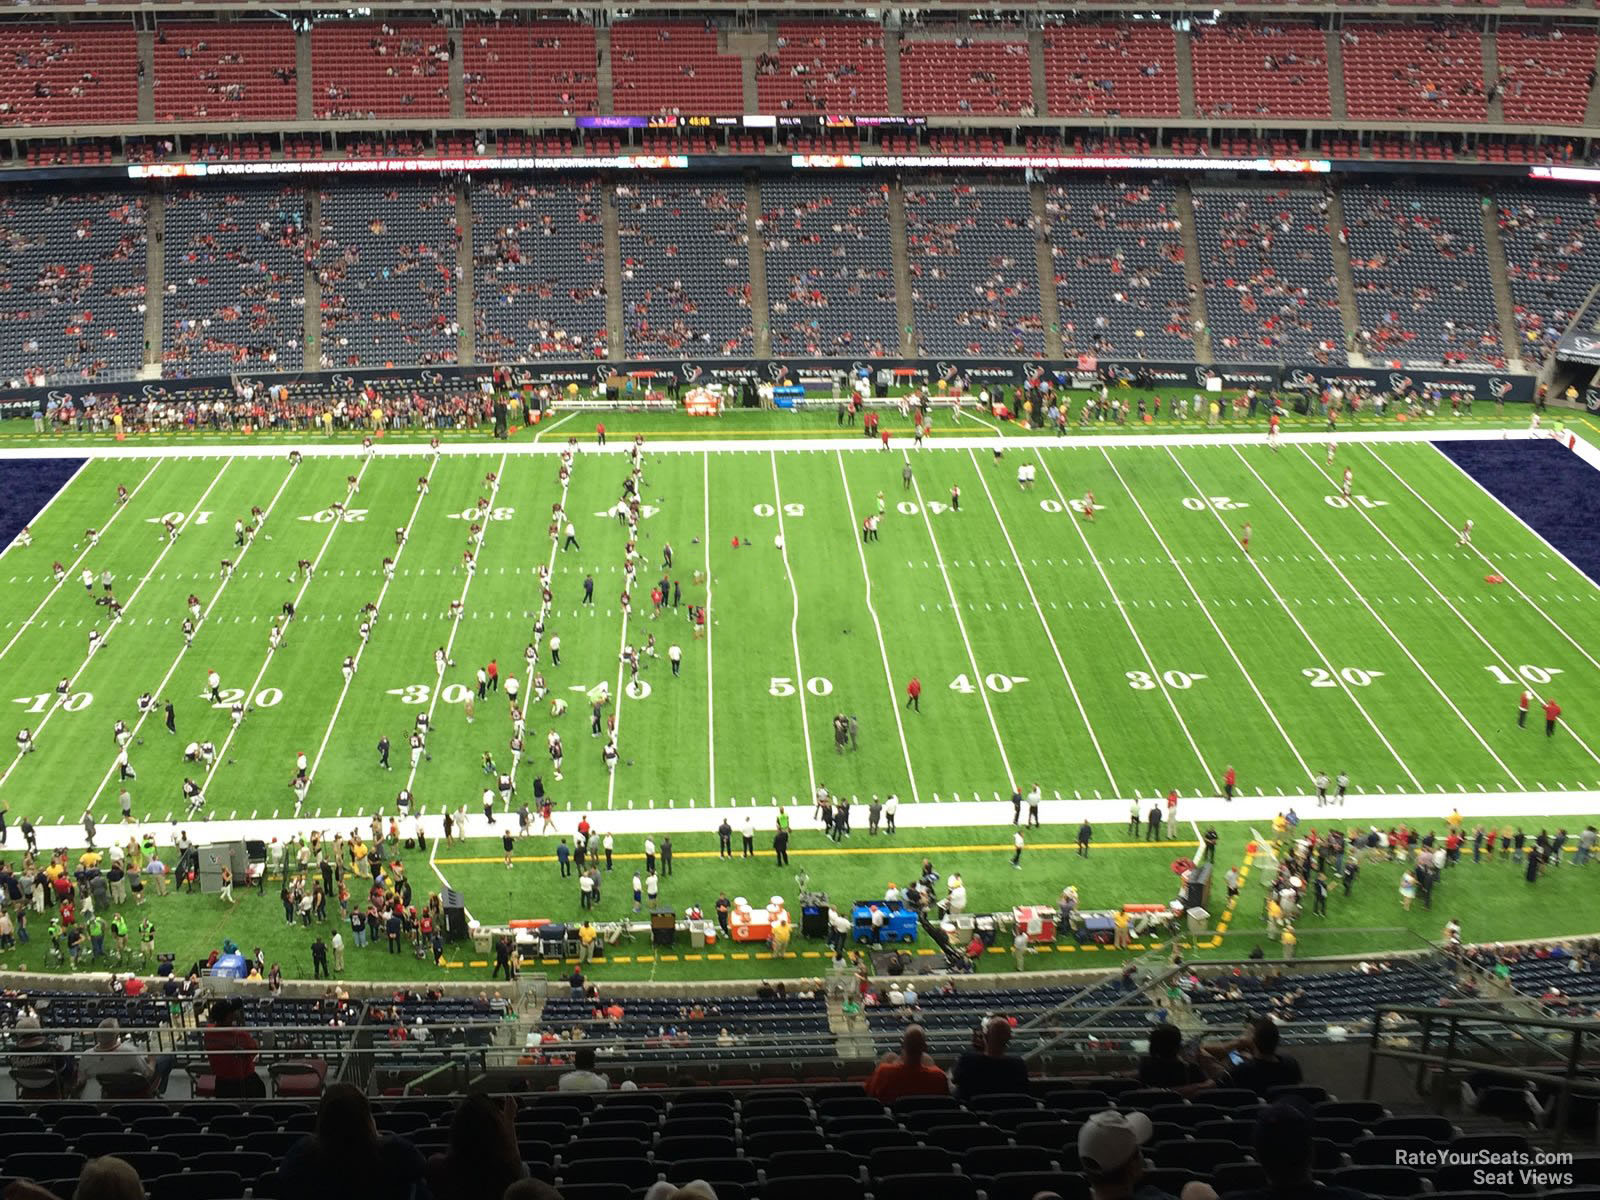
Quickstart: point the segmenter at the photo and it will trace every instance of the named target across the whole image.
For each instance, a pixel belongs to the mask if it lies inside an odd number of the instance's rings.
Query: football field
[[[91,459],[0,560],[0,803],[41,825],[118,820],[117,720],[130,729],[128,791],[139,823],[183,820],[185,778],[202,788],[201,819],[267,822],[294,814],[296,753],[307,756],[306,819],[369,818],[409,787],[423,813],[479,808],[487,752],[527,800],[537,775],[562,813],[809,804],[816,787],[858,799],[896,794],[903,807],[999,798],[1040,786],[1049,822],[1076,821],[1081,800],[1106,820],[1153,794],[1217,797],[1231,765],[1243,798],[1306,797],[1318,772],[1348,773],[1352,797],[1393,797],[1395,815],[1437,809],[1422,798],[1600,790],[1600,590],[1426,441],[1346,439],[1330,466],[1323,443],[1287,441],[1278,453],[1254,436],[1112,445],[955,442],[906,452],[771,445],[646,447],[632,613],[622,612],[627,526],[610,514],[629,472],[625,444],[580,447],[565,485],[554,445],[308,454],[297,467],[280,448],[192,454],[157,451]],[[545,565],[553,598],[537,653],[549,694],[533,700],[526,661]],[[526,711],[525,752],[515,755],[504,681],[517,677]],[[609,771],[589,717],[603,683],[602,728],[614,721],[620,760]],[[578,545],[550,538],[552,506],[563,504]],[[425,753],[414,767],[406,743],[421,714],[429,721]],[[476,700],[476,671],[495,660],[501,688]],[[649,591],[663,575],[681,602],[653,612]],[[236,546],[235,522],[263,510],[255,538]],[[202,611],[191,645],[181,632],[191,594]],[[546,748],[553,729],[565,744],[559,782]],[[654,646],[633,682],[622,652]],[[1546,738],[1541,703],[1553,697],[1564,712]],[[184,761],[186,745],[214,744],[213,763]],[[287,602],[295,611],[275,648],[268,635]],[[121,616],[98,603],[109,570]],[[1535,694],[1526,728],[1516,722],[1522,688]],[[392,740],[392,771],[378,766],[379,737]],[[882,511],[877,540],[863,541],[863,520]],[[476,524],[482,535],[472,572],[463,563]],[[703,637],[688,619],[690,605],[709,610]],[[1472,519],[1473,544],[1458,546],[1456,529]],[[920,709],[908,707],[907,684],[921,681]]]

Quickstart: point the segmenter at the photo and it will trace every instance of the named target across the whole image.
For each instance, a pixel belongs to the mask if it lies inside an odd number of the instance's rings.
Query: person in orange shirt
[[[924,1095],[949,1095],[949,1086],[945,1071],[926,1059],[927,1043],[925,1031],[920,1025],[912,1024],[904,1030],[900,1055],[890,1054],[876,1067],[864,1086],[868,1095],[886,1104],[905,1096]]]

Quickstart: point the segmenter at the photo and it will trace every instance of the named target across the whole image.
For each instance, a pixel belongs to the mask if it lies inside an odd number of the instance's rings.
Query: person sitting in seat
[[[174,1055],[151,1055],[123,1037],[117,1018],[107,1018],[99,1024],[95,1037],[95,1048],[83,1056],[83,1072],[86,1078],[100,1080],[103,1089],[107,1080],[123,1081],[138,1076],[145,1080],[149,1095],[163,1095],[176,1060]]]

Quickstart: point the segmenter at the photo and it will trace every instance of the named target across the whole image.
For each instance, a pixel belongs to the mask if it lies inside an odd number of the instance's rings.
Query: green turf
[[[1304,792],[1310,770],[1349,770],[1355,792],[1560,791],[1597,786],[1600,715],[1580,699],[1593,693],[1599,592],[1426,445],[1343,449],[1374,509],[1331,507],[1320,452],[1213,447],[1027,452],[1042,467],[1033,490],[1018,490],[1013,463],[966,451],[922,451],[906,491],[896,453],[661,454],[649,463],[640,579],[627,641],[655,634],[662,657],[645,665],[646,695],[619,698],[623,766],[608,779],[578,689],[619,682],[621,529],[601,514],[621,486],[620,457],[581,460],[568,499],[583,549],[555,554],[553,632],[563,636],[562,666],[545,668],[552,689],[575,705],[559,722],[535,705],[522,774],[549,773],[541,734],[554,724],[567,734],[566,782],[551,788],[568,808],[702,805],[718,801],[806,797],[814,786],[927,801],[1008,793],[1011,780],[1086,799],[1168,789],[1212,795],[1230,762],[1246,795]],[[416,462],[373,459],[343,523],[320,520],[343,494],[351,460],[165,458],[115,518],[108,500],[115,480],[139,483],[145,463],[93,463],[0,572],[6,642],[42,599],[40,615],[7,652],[0,745],[32,726],[39,750],[8,769],[0,799],[38,820],[76,820],[89,797],[102,820],[115,816],[111,720],[136,720],[133,701],[146,688],[175,700],[179,736],[165,735],[158,715],[139,726],[132,791],[140,819],[180,816],[181,743],[209,738],[228,749],[208,787],[211,816],[288,813],[294,751],[315,762],[307,815],[365,814],[390,802],[400,779],[375,771],[374,742],[386,732],[400,748],[417,712],[432,709],[437,729],[413,789],[429,811],[475,802],[483,750],[506,756],[505,706],[491,697],[469,725],[458,702],[476,667],[492,658],[519,675],[537,601],[535,569],[550,557],[542,515],[560,495],[553,460],[491,454],[442,458],[419,505]],[[89,521],[105,530],[84,563],[115,572],[127,615],[88,661],[86,633],[106,620],[73,578],[51,594],[50,561],[71,562]],[[714,599],[711,643],[693,640],[681,609],[651,620],[646,592],[669,540],[685,604],[705,602],[708,559]],[[1525,666],[1565,699],[1571,736],[1515,729],[1516,671]],[[355,682],[345,690],[338,664],[358,649],[358,611],[384,587],[379,566],[414,507],[417,519]],[[460,570],[469,510],[503,466],[474,580]],[[232,739],[228,715],[202,699],[211,666],[254,707]],[[1484,560],[1457,546],[1445,521],[1475,518],[1478,543],[1517,587],[1486,585]],[[270,506],[261,537],[241,555],[233,546],[233,516]],[[862,750],[835,755],[829,722],[840,711],[860,719]],[[178,629],[191,590],[212,608],[187,652]],[[862,547],[855,529],[882,490],[887,508],[881,541]],[[282,648],[269,658],[267,630],[286,599],[299,606]],[[164,512],[188,515],[190,527],[170,546],[155,523]],[[925,686],[920,714],[902,708],[903,685],[915,673]],[[686,647],[683,676],[670,678],[663,653],[674,640]],[[449,641],[455,667],[436,680],[431,652]],[[1101,508],[1092,524],[1069,510],[1090,489]],[[1253,562],[1235,541],[1244,520],[1254,525]],[[579,605],[583,573],[596,577],[596,603]],[[71,675],[73,700],[56,706],[53,685]],[[298,559],[321,560],[309,584],[294,573]],[[466,591],[466,619],[452,623],[448,605]],[[217,564],[231,555],[240,567],[224,585]],[[962,487],[962,511],[948,511],[950,486]]]
[[[862,438],[861,426],[841,426],[831,399],[805,410],[733,410],[716,419],[688,418],[676,411],[554,412],[540,424],[521,426],[512,439],[524,442],[559,425],[560,436],[592,443],[596,424],[603,422],[612,438],[644,433],[657,440],[724,439],[729,441],[780,436]],[[1078,419],[1091,392],[1069,391],[1070,435],[1074,440],[1099,433],[1162,432],[1205,433],[1205,419],[1175,419],[1169,407],[1176,391],[1128,388],[1116,391],[1134,409],[1126,425],[1094,419],[1084,426]],[[183,430],[150,434],[126,433],[125,444],[271,444],[301,442],[347,444],[360,440],[360,431],[342,430],[329,439],[319,431],[235,431]],[[116,444],[112,430],[95,433],[58,432],[36,435],[30,418],[0,420],[0,445]],[[1406,425],[1526,427],[1527,408],[1515,405],[1508,413],[1485,403],[1468,416],[1455,417],[1448,413],[1402,419]],[[934,436],[954,434],[981,435],[991,429],[1010,436],[1029,432],[1020,425],[977,415],[969,402],[958,425],[946,409],[935,410]],[[1380,419],[1369,414],[1343,418],[1344,428],[1399,427],[1403,421],[1392,413]],[[493,429],[484,425],[474,430],[446,431],[438,435],[445,443],[487,440]],[[387,430],[384,443],[428,442],[434,430]],[[884,426],[909,442],[912,424],[891,411],[884,413]],[[1148,405],[1160,396],[1164,411],[1147,424],[1140,421],[1136,406],[1142,398]],[[1285,428],[1326,428],[1323,418],[1289,415]],[[1263,428],[1265,416],[1225,421],[1224,428]]]
[[[1075,798],[1212,794],[1230,762],[1246,796],[1304,793],[1311,770],[1349,771],[1356,794],[1429,793],[1443,813],[1452,794],[1585,791],[1600,786],[1595,650],[1600,592],[1430,447],[1344,445],[1337,458],[1376,507],[1334,507],[1320,449],[1213,446],[1011,449],[998,466],[987,451],[914,451],[914,486],[902,489],[900,453],[663,453],[647,458],[641,573],[626,634],[617,608],[623,533],[604,516],[626,473],[621,455],[579,457],[567,503],[584,548],[553,556],[561,668],[545,667],[555,693],[567,699],[565,780],[555,783],[542,749],[550,714],[532,706],[521,788],[541,773],[564,812],[791,803],[818,784],[859,797],[896,792],[906,805],[990,796],[1039,781],[1051,820],[1069,820]],[[0,747],[25,724],[38,730],[38,751],[18,763],[0,755],[0,803],[41,823],[74,822],[89,803],[104,824],[117,815],[111,726],[146,688],[174,698],[180,736],[168,737],[157,714],[138,727],[131,790],[140,819],[181,818],[182,743],[210,738],[226,749],[207,791],[211,816],[288,816],[295,750],[315,765],[306,813],[347,827],[390,802],[408,776],[403,742],[417,712],[432,708],[436,730],[413,788],[425,809],[477,807],[484,749],[505,763],[510,730],[502,700],[488,698],[469,725],[459,699],[476,666],[492,658],[519,676],[537,600],[536,568],[551,557],[545,524],[560,491],[554,459],[485,451],[440,458],[419,504],[420,459],[229,459],[189,456],[91,463],[0,565],[0,647],[43,605],[1,660]],[[606,773],[577,689],[620,682],[619,648],[655,632],[663,657],[645,668],[648,695],[620,697],[621,767]],[[105,620],[73,578],[52,595],[51,560],[74,562],[86,527],[103,530],[85,564],[114,571],[127,616],[87,663],[85,633]],[[646,593],[668,540],[686,603],[712,601],[710,642],[693,640],[681,610],[652,622]],[[379,565],[415,508],[416,519],[355,682],[346,690],[338,663],[357,650],[358,610],[384,587]],[[1519,669],[1563,701],[1570,730],[1551,740],[1514,722]],[[201,696],[210,666],[254,705],[239,731]],[[460,566],[471,506],[492,491],[494,511],[470,588]],[[1450,528],[1471,516],[1479,547],[1516,587],[1485,584],[1486,562],[1456,545]],[[270,506],[261,536],[242,554],[233,547],[233,518]],[[841,711],[860,719],[861,749],[835,754],[829,721]],[[212,609],[187,652],[178,630],[191,590]],[[282,649],[268,658],[269,621],[293,597],[299,610]],[[887,513],[880,542],[863,546],[856,531],[883,491]],[[345,521],[323,520],[355,469],[363,474]],[[383,732],[395,741],[395,772],[377,769],[373,746]],[[1538,929],[1552,931],[1574,911],[1532,908]],[[158,522],[168,512],[184,515],[184,533],[169,547]],[[686,649],[683,676],[671,678],[663,654],[673,640]],[[912,673],[925,684],[921,713],[901,707]],[[456,666],[436,679],[431,652],[449,641]],[[1089,489],[1101,508],[1091,525],[1070,508]],[[578,605],[583,572],[596,575],[596,604]],[[1017,487],[1019,461],[1040,465],[1032,490]],[[1235,541],[1244,520],[1253,524],[1252,563]],[[1388,911],[1363,914],[1355,929],[1393,924]],[[117,482],[135,490],[128,507],[112,515]],[[55,705],[54,683],[73,676],[70,703]],[[320,560],[310,583],[293,574],[300,558]],[[466,591],[466,619],[453,624],[447,608]],[[225,587],[216,570],[224,556],[240,563]],[[1329,945],[1361,948],[1361,935],[1329,935]],[[1003,875],[993,907],[1018,898]]]
[[[1099,828],[1100,844],[1085,861],[1071,848],[1074,828],[1048,825],[1032,833],[1020,872],[1009,868],[1009,829],[968,830],[902,829],[895,839],[868,836],[864,826],[837,848],[801,819],[788,871],[776,867],[763,830],[755,859],[720,861],[712,834],[685,834],[674,838],[674,875],[663,880],[661,906],[681,912],[696,903],[710,913],[720,890],[758,900],[781,894],[797,916],[797,872],[841,902],[878,897],[890,879],[905,883],[928,856],[940,872],[961,871],[975,911],[1007,910],[1020,903],[1050,903],[1067,881],[1078,886],[1085,909],[1126,902],[1165,901],[1176,892],[1171,862],[1194,853],[1192,840],[1145,842],[1122,826]],[[1431,909],[1401,910],[1397,890],[1402,864],[1368,861],[1348,898],[1335,886],[1326,918],[1305,915],[1298,924],[1301,957],[1414,949],[1437,937],[1446,919],[1460,917],[1469,941],[1592,933],[1594,921],[1585,899],[1599,865],[1578,869],[1571,861],[1529,886],[1519,865],[1500,858],[1474,865],[1468,851],[1460,866],[1447,871]],[[258,946],[291,977],[310,975],[310,940],[339,928],[345,933],[347,977],[354,979],[485,978],[491,962],[466,943],[451,945],[444,969],[390,954],[381,946],[358,951],[332,905],[329,925],[285,925],[275,877],[260,894],[239,891],[239,904],[231,909],[214,896],[179,894],[150,898],[142,909],[124,906],[133,929],[146,914],[158,925],[158,950],[174,952],[184,967],[231,937],[249,953]],[[520,840],[512,870],[504,869],[498,841],[475,839],[437,850],[436,863],[463,895],[474,917],[486,924],[533,916],[575,922],[583,918],[573,880],[561,880],[553,855],[554,837]],[[810,975],[826,968],[824,945],[796,938],[791,958],[773,962],[761,946],[731,945],[695,952],[684,938],[672,951],[651,952],[643,934],[594,971],[599,978],[686,980]],[[1259,943],[1275,958],[1278,948],[1264,936],[1262,886],[1270,876],[1270,856],[1254,856],[1223,944],[1190,952],[1213,958],[1243,958]],[[631,874],[642,866],[641,837],[619,838],[614,871],[605,877],[594,919],[601,924],[632,919]],[[1029,956],[1029,970],[1096,968],[1121,957],[1111,950],[1058,950]],[[30,946],[0,953],[0,967],[60,970],[49,961],[43,919],[32,918]],[[1222,823],[1218,870],[1246,862],[1249,824]],[[423,855],[400,853],[419,900],[437,886]],[[1013,969],[1008,953],[985,960],[980,970]],[[1301,828],[1323,827],[1314,811],[1305,815]],[[1572,831],[1597,818],[1563,818]],[[1214,904],[1220,916],[1224,898],[1220,884]],[[1438,821],[1420,826],[1443,832]]]

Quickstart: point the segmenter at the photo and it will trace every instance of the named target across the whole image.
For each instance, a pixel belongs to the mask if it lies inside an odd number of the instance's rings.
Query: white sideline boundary
[[[351,431],[349,443],[319,444],[286,441],[269,445],[168,444],[95,446],[0,447],[0,461],[59,458],[136,459],[171,457],[244,458],[287,457],[289,450],[298,450],[304,458],[356,456],[363,453],[359,431]],[[1066,449],[1093,452],[1108,448],[1266,445],[1266,434],[1255,430],[1178,434],[1097,434],[1061,436],[1017,433],[1004,435],[998,443],[1008,450]],[[714,439],[652,440],[646,435],[647,452],[653,455],[721,453],[734,454],[769,454],[775,451],[881,452],[880,443],[862,438],[780,438],[727,441]],[[1455,441],[1518,441],[1554,438],[1551,430],[1422,427],[1342,431],[1334,439],[1342,444]],[[484,441],[442,443],[438,452],[444,456],[521,455],[558,455],[566,443]],[[922,450],[994,450],[998,440],[991,436],[943,436],[925,442]],[[435,453],[426,441],[375,444],[374,457],[420,457]],[[1279,440],[1282,445],[1325,445],[1329,439],[1326,431],[1280,431]],[[1600,470],[1600,450],[1576,436],[1574,452]],[[621,446],[615,452],[586,442],[582,447],[585,454],[627,454]]]
[[[1305,827],[1388,827],[1400,819],[1443,821],[1454,807],[1468,823],[1484,817],[1518,817],[1554,824],[1564,817],[1571,819],[1600,815],[1600,790],[1568,792],[1350,793],[1345,804],[1317,807],[1314,793],[1282,797],[1189,797],[1182,800],[1184,818],[1205,826],[1218,821],[1269,824],[1275,815],[1293,808]],[[161,846],[171,846],[180,829],[201,840],[219,841],[318,834],[369,834],[370,813],[318,817],[144,822],[101,826],[101,841],[110,846],[151,832]],[[897,836],[868,837],[860,827],[851,839],[852,847],[879,847],[891,854],[896,846],[916,846],[914,830],[925,828],[961,828],[971,831],[971,843],[1011,850],[1011,806],[1008,798],[900,805]],[[713,831],[724,817],[736,824],[747,815],[756,818],[758,830],[770,830],[774,809],[764,798],[733,805],[586,812],[595,830],[621,837]],[[1097,841],[1120,839],[1111,832],[1125,829],[1131,797],[1056,801],[1046,798],[1041,816],[1053,830],[1053,843],[1071,844],[1076,825],[1086,818],[1097,827]],[[557,833],[519,839],[519,853],[552,853],[557,838],[572,838],[584,809],[556,812]],[[82,843],[83,831],[78,824],[39,824],[35,831],[41,845],[74,847]],[[488,827],[469,809],[465,836],[481,840],[504,832],[504,826]],[[417,817],[431,842],[442,839],[443,812]],[[498,855],[498,847],[473,851],[481,856]],[[814,830],[808,825],[798,833],[808,839]],[[1167,847],[1184,844],[1182,840],[1152,844]],[[393,813],[384,809],[377,814],[386,821]]]

